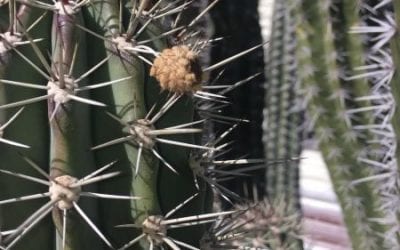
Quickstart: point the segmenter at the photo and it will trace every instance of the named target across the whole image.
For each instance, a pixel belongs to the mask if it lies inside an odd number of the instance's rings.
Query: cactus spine
[[[211,66],[202,66],[199,58],[203,50],[208,48],[210,41],[197,33],[196,25],[218,1],[200,5],[204,10],[194,11],[198,6],[189,1],[107,0],[75,0],[42,1],[11,0],[1,7],[1,28],[8,31],[1,34],[0,103],[1,134],[0,147],[0,180],[1,230],[0,249],[151,249],[164,247],[198,249],[210,243],[202,238],[208,224],[220,217],[233,215],[233,210],[211,213],[212,189],[219,186],[221,195],[236,196],[222,187],[214,174],[210,174],[218,163],[215,158],[216,152],[226,147],[221,138],[203,142],[201,136],[204,124],[222,117],[203,114],[197,109],[207,101],[211,106],[227,102],[223,94],[234,87],[215,93],[203,87],[210,71],[215,70],[259,47],[252,48]],[[27,125],[35,132],[27,131]],[[229,118],[224,121],[238,121]]]

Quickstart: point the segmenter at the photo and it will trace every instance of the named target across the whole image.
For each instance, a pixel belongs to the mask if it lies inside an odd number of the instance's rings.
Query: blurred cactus
[[[290,1],[297,6],[297,23],[296,34],[298,43],[297,52],[301,89],[309,117],[307,127],[312,128],[328,166],[333,184],[343,210],[345,221],[354,249],[398,249],[398,177],[396,149],[396,116],[395,106],[396,96],[395,85],[391,87],[396,66],[394,59],[397,53],[390,52],[396,42],[395,22],[392,1],[343,1],[339,0],[313,1]],[[394,6],[398,3],[393,1]]]

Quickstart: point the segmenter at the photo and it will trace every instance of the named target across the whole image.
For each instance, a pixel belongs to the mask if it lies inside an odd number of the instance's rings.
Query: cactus
[[[259,45],[210,66],[201,64],[200,55],[209,45],[210,41],[196,32],[196,25],[219,0],[213,1],[201,11],[189,12],[192,1],[110,0],[40,0],[9,0],[0,7],[1,21],[0,120],[0,208],[0,249],[150,249],[164,247],[198,249],[207,225],[218,217],[231,216],[235,211],[212,212],[212,188],[218,188],[221,195],[236,196],[219,185],[212,173],[212,166],[219,164],[215,157],[217,152],[227,146],[219,139],[202,142],[201,134],[207,120],[227,119],[212,113],[200,112],[205,100],[210,105],[227,102],[224,94],[236,86],[214,93],[206,87],[209,73],[257,49]]]
[[[290,230],[299,233],[300,217],[299,168],[299,163],[297,159],[301,152],[302,134],[301,126],[303,113],[300,96],[296,52],[296,39],[295,34],[296,24],[294,16],[296,6],[288,1],[275,1],[273,12],[271,35],[269,39],[269,47],[266,54],[266,73],[264,121],[263,126],[264,131],[263,140],[267,162],[266,171],[266,195],[273,204],[281,204],[273,208],[280,214],[293,217],[292,225],[285,220],[280,221],[280,227],[286,227]],[[302,242],[292,233],[288,233],[281,243],[275,241],[276,248],[280,245],[285,249],[302,249]],[[265,236],[267,241],[271,241],[275,238],[273,234]]]
[[[277,15],[293,10],[292,16],[296,16],[296,36],[297,44],[293,45],[294,39],[286,39],[283,34],[278,42],[274,43],[279,37],[272,35],[272,43],[271,58],[285,63],[276,64],[272,59],[270,66],[290,67],[290,61],[298,61],[299,89],[294,84],[290,89],[301,93],[309,118],[306,127],[312,127],[317,141],[327,163],[334,186],[343,210],[344,217],[354,249],[398,249],[398,170],[397,163],[398,109],[394,107],[398,100],[395,82],[397,78],[398,36],[396,29],[398,23],[399,7],[397,1],[344,1],[338,0],[316,1],[301,0],[297,1],[277,1]],[[285,83],[282,79],[288,79],[285,71],[271,70],[269,75],[272,79],[268,88],[272,88],[273,79],[280,79],[280,85]],[[267,107],[269,113],[282,107],[272,104],[279,96],[274,92],[268,100]],[[291,53],[286,60],[280,48],[294,48],[297,53]],[[284,140],[279,132],[267,131],[277,137],[276,141]],[[268,150],[279,150],[279,146],[267,140],[273,149]],[[272,187],[270,192],[279,191],[279,187]],[[268,119],[266,124],[277,121]],[[276,28],[271,32],[281,33]],[[290,32],[290,25],[285,31]],[[277,180],[271,177],[272,183]]]

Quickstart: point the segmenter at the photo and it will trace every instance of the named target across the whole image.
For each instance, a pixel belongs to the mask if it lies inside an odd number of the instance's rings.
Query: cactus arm
[[[336,1],[333,13],[332,14],[332,25],[335,36],[335,43],[337,50],[337,56],[339,59],[337,62],[340,68],[338,70],[338,75],[341,81],[341,86],[344,92],[336,98],[342,98],[351,109],[354,109],[371,106],[370,101],[353,101],[359,97],[364,97],[369,95],[368,83],[366,79],[356,77],[356,73],[355,69],[360,66],[365,64],[365,59],[364,57],[365,51],[362,38],[359,34],[351,34],[349,31],[360,22],[359,11],[359,7],[357,1]],[[365,112],[360,112],[349,118],[354,126],[360,124],[369,124],[373,122],[371,116]],[[360,143],[367,143],[368,139],[363,141],[360,136],[356,139],[361,140]],[[371,135],[367,135],[366,131],[367,138],[371,138]]]
[[[43,168],[46,168],[48,164],[48,123],[46,117],[47,112],[44,102],[27,105],[22,113],[6,129],[3,137],[17,141],[30,146],[30,150],[21,150],[21,153],[30,158]],[[14,52],[10,51],[8,55],[2,54],[1,57],[2,63],[0,71],[0,78],[9,80],[27,82],[32,82],[36,84],[45,84],[45,79]],[[27,237],[20,241],[15,247],[15,249],[53,249],[53,228],[50,217],[42,221],[37,229],[30,232]],[[0,198],[1,200],[13,197],[36,193],[42,193],[47,191],[46,187],[29,182],[2,175],[0,177]],[[1,209],[0,219],[2,228],[4,230],[15,228],[42,204],[42,200],[35,200],[24,206],[16,204],[10,204]],[[1,169],[22,173],[33,176],[37,176],[37,172],[28,165],[26,161],[17,153],[19,149],[1,143],[0,148]],[[1,105],[8,103],[30,98],[35,97],[43,93],[36,90],[1,84],[0,85],[0,101]],[[35,33],[35,38],[43,38],[48,34],[50,25],[50,17],[44,19],[33,29]],[[24,27],[30,26],[40,15],[42,12],[32,8],[29,12],[25,12],[20,15]],[[17,49],[36,64],[41,65],[30,45],[23,46],[18,46]],[[18,109],[0,109],[0,123],[4,124],[10,117],[16,113]],[[39,48],[43,51],[49,46],[48,39],[38,43]],[[32,239],[38,240],[36,245],[32,246]],[[24,68],[24,73],[21,75],[21,68]],[[8,9],[7,4],[2,9]],[[27,129],[29,123],[29,133]]]
[[[266,60],[266,77],[267,75],[264,115],[266,115],[264,121],[264,134],[263,141],[265,146],[266,166],[266,191],[268,199],[274,204],[281,204],[274,209],[279,213],[289,216],[296,214],[299,208],[299,162],[290,160],[300,155],[301,147],[301,140],[299,131],[301,120],[301,108],[299,107],[298,84],[298,78],[296,70],[297,64],[296,54],[295,23],[293,16],[294,10],[287,1],[275,1],[274,8],[273,26]],[[271,243],[271,247],[279,247],[274,245],[291,246],[297,249],[302,249],[302,242],[288,235],[285,235],[285,241],[277,240],[275,235],[271,237],[266,234],[264,239]],[[275,164],[274,161],[281,161],[281,159],[289,159],[281,164]],[[277,226],[286,227],[286,222]]]
[[[69,175],[80,179],[95,170],[94,161],[89,149],[91,145],[90,132],[89,110],[88,105],[76,102],[72,100],[58,105],[52,97],[48,102],[51,135],[50,156],[50,177],[55,178],[64,175]],[[86,46],[83,33],[75,27],[75,23],[82,24],[82,17],[80,12],[69,15],[63,15],[55,12],[53,19],[52,41],[53,53],[53,74],[59,77],[52,80],[60,80],[59,88],[64,89],[68,87],[67,76],[77,78],[84,73],[86,68],[85,55]],[[66,238],[66,249],[101,249],[101,242],[91,228],[84,224],[82,219],[75,209],[69,209],[67,213]],[[79,205],[90,217],[93,222],[97,225],[97,204],[96,200],[88,200],[84,198],[79,200]],[[56,206],[53,208],[53,219],[58,231],[59,235],[62,235],[63,229],[63,211]],[[91,184],[86,190],[94,191],[95,190]],[[82,81],[79,83],[81,88],[86,82]],[[75,48],[78,43],[78,51],[74,53]],[[70,69],[74,63],[74,69]],[[76,57],[73,62],[74,54]]]
[[[116,207],[110,204],[102,203],[100,208],[104,214],[109,213],[120,214],[104,222],[105,228],[111,231],[112,227],[116,225],[135,222],[141,224],[148,214],[161,214],[157,195],[158,161],[151,155],[147,149],[142,150],[139,172],[135,175],[138,152],[138,146],[130,143],[125,143],[100,150],[96,154],[97,161],[104,161],[113,157],[118,157],[117,167],[125,173],[124,179],[107,182],[100,186],[102,192],[109,193],[130,191],[130,195],[140,196],[144,199],[137,201],[131,201],[128,215],[123,211],[123,207]],[[111,86],[107,89],[95,90],[94,95],[104,98],[109,107],[107,111],[119,117],[123,122],[127,123],[144,118],[147,112],[144,97],[144,90],[145,86],[143,62],[136,57],[124,51],[117,50],[113,44],[98,42],[96,51],[107,51],[103,53],[111,56],[109,60],[93,77],[104,79],[105,75],[109,80],[120,79],[131,75],[131,79]],[[115,31],[114,36],[123,35],[116,29],[119,22],[118,15],[118,9],[112,1],[103,1],[103,4],[95,4],[89,8],[87,18],[97,20],[92,29],[99,30],[104,30],[102,34],[109,35],[111,30]],[[121,126],[114,121],[110,121],[110,117],[101,111],[95,111],[96,120],[104,120],[95,125],[96,137],[100,140],[94,143],[99,143],[125,135],[127,131],[123,132]],[[113,240],[120,244],[128,242],[134,236],[133,231],[125,231],[122,236],[118,231],[111,232]],[[147,243],[143,240],[143,247],[146,248]],[[97,13],[102,13],[100,18]],[[102,20],[108,20],[107,24]],[[106,125],[110,123],[111,127]]]
[[[267,115],[264,140],[266,144],[266,157],[271,163],[267,168],[267,192],[269,197],[273,199],[284,196],[287,201],[292,203],[287,208],[295,209],[298,205],[298,161],[289,161],[280,166],[273,164],[274,161],[282,159],[289,159],[296,157],[300,154],[300,139],[299,137],[300,113],[299,109],[293,108],[296,104],[297,80],[295,70],[296,61],[295,56],[294,22],[291,16],[292,10],[287,7],[283,0],[275,2],[275,15],[270,45],[267,70],[268,80],[266,88],[266,113]]]
[[[357,143],[346,138],[346,133],[349,128],[342,116],[337,114],[344,114],[346,110],[340,99],[332,98],[332,94],[341,88],[338,80],[333,72],[337,71],[335,59],[327,55],[332,55],[333,49],[331,29],[325,2],[320,2],[304,1],[303,8],[307,23],[301,23],[303,27],[307,26],[310,30],[306,31],[309,36],[309,40],[311,52],[311,65],[318,70],[314,73],[319,92],[313,95],[310,102],[312,116],[319,116],[316,120],[316,132],[320,140],[320,147],[323,152],[328,165],[335,190],[342,205],[345,221],[355,249],[374,249],[374,247],[382,245],[382,238],[378,235],[385,232],[385,226],[369,221],[368,218],[380,218],[384,215],[377,210],[379,199],[378,195],[374,190],[379,189],[372,184],[374,183],[364,182],[353,184],[356,181],[372,175],[369,170],[356,160],[355,156],[362,150]],[[360,198],[363,202],[362,207],[358,202]],[[322,113],[318,107],[323,107]],[[364,230],[368,227],[371,231]]]

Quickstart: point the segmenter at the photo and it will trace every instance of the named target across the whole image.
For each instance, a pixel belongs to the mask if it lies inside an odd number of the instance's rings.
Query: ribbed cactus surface
[[[200,106],[228,103],[224,94],[227,87],[206,88],[209,73],[254,50],[254,48],[210,66],[203,63],[202,55],[211,44],[207,32],[198,32],[207,20],[207,13],[219,1],[197,3],[192,1],[110,0],[78,0],[40,1],[11,0],[3,2],[0,8],[0,52],[1,56],[0,69],[0,249],[7,249],[186,249],[202,249],[211,244],[225,244],[223,239],[210,232],[203,238],[208,225],[221,216],[229,216],[233,211],[211,213],[213,188],[224,197],[237,195],[219,185],[218,178],[236,177],[223,168],[218,172],[216,164],[229,165],[229,161],[217,163],[218,152],[226,148],[225,136],[204,142],[203,128],[212,118],[199,111]],[[212,120],[225,119],[215,115]]]

